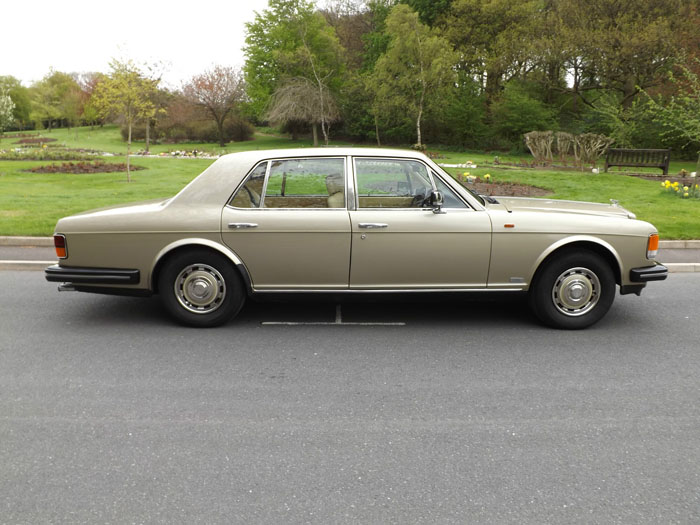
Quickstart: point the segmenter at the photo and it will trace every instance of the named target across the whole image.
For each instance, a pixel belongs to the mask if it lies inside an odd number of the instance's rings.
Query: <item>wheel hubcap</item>
[[[185,309],[191,312],[201,314],[211,313],[220,307],[226,295],[225,281],[220,272],[211,266],[203,264],[192,264],[183,269],[178,275],[174,284],[174,291],[178,301]]]
[[[568,316],[579,316],[584,314],[594,308],[600,297],[600,283],[596,274],[587,268],[578,267],[569,269],[562,273],[556,280],[552,290],[552,299],[555,306],[560,312]]]

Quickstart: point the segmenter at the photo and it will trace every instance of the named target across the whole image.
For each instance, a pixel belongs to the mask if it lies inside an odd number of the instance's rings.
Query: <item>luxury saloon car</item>
[[[60,290],[137,295],[159,294],[165,309],[180,323],[198,327],[222,325],[237,314],[248,296],[276,293],[352,294],[379,292],[501,292],[526,293],[533,312],[545,325],[578,330],[601,320],[611,306],[618,286],[621,294],[640,294],[648,281],[666,279],[668,269],[656,262],[659,235],[654,227],[618,205],[555,200],[481,196],[457,183],[427,156],[415,152],[380,149],[339,148],[256,151],[229,154],[220,158],[171,199],[94,210],[58,220],[54,239],[59,263],[45,270],[47,280],[61,283]]]

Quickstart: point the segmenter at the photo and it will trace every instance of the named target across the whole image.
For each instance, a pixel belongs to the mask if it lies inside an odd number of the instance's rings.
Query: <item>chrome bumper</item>
[[[652,267],[634,268],[630,270],[630,281],[635,282],[645,282],[663,280],[667,279],[668,270],[665,266],[658,264]]]
[[[53,265],[45,268],[45,277],[47,281],[54,282],[64,282],[78,284],[104,284],[117,285],[138,284],[140,280],[140,270],[130,269],[85,268],[83,267],[64,267],[57,265]]]

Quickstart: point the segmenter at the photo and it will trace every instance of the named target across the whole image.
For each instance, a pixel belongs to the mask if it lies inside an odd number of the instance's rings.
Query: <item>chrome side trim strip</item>
[[[350,294],[375,293],[452,293],[456,292],[460,293],[469,292],[521,292],[526,291],[522,288],[441,288],[419,289],[324,289],[257,289],[253,288],[252,292],[257,294],[260,293],[336,293]]]

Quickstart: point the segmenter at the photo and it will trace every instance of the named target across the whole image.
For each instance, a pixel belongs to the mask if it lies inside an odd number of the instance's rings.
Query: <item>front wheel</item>
[[[613,272],[608,263],[597,254],[586,250],[567,252],[548,261],[537,274],[529,291],[529,303],[536,316],[544,323],[555,328],[568,329],[579,329],[587,327],[599,321],[607,312],[613,303],[615,292],[615,280]]]
[[[182,324],[197,327],[212,327],[224,324],[239,312],[245,300],[245,293],[241,279],[234,267],[224,256],[204,250],[193,250],[176,254],[165,263],[158,280],[159,292],[163,306],[174,319]]]

